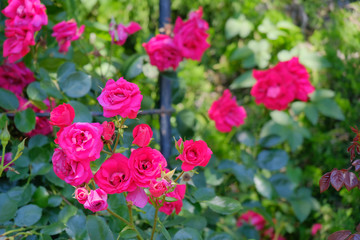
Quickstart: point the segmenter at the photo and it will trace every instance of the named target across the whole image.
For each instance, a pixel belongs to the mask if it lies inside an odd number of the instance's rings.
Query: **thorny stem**
[[[102,150],[100,151],[109,155],[112,155],[114,153],[104,150]]]
[[[109,142],[108,144],[107,142],[107,146],[110,151],[111,153],[112,151],[112,149]]]
[[[156,205],[155,209],[155,213],[153,227],[151,236],[151,240],[153,240],[156,228],[157,221],[158,217],[159,206]],[[157,204],[157,201],[156,202]]]
[[[4,166],[4,161],[5,153],[5,149],[6,145],[4,146],[3,147],[2,152],[2,156],[0,168],[0,178],[2,174],[4,169],[5,169]]]
[[[280,227],[276,229],[275,233],[274,240],[278,240],[279,238],[280,233],[282,229],[284,226],[284,222],[281,222],[280,226],[278,226]]]
[[[173,181],[176,182],[177,182],[185,172],[183,170],[180,175]]]
[[[18,228],[20,229],[11,230],[4,233],[0,235],[1,236],[5,236],[10,234],[16,232],[22,231],[28,229],[26,228]]]

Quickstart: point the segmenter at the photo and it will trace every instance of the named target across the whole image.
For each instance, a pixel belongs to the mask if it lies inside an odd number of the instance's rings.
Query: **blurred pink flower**
[[[27,85],[34,81],[35,81],[34,74],[31,70],[27,68],[23,62],[19,62],[14,64],[6,63],[0,66],[0,87],[8,90],[12,92],[17,95],[19,95],[23,94],[23,90],[25,89]]]
[[[315,225],[314,223],[311,229],[311,234],[314,236],[321,230],[322,226],[323,225],[319,223],[315,223]]]
[[[238,219],[237,222],[237,226],[240,227],[242,226],[244,222],[245,222],[252,225],[259,231],[263,229],[266,223],[266,222],[265,218],[261,215],[253,211],[249,210],[241,215]]]
[[[71,44],[72,41],[78,40],[84,31],[85,27],[85,25],[80,26],[80,28],[77,27],[77,24],[74,19],[72,19],[68,21],[63,21],[57,24],[53,27],[53,33],[51,36],[55,37],[59,45],[59,52],[64,53],[66,53]]]
[[[142,29],[140,25],[138,23],[134,22],[130,22],[130,24],[126,26],[122,24],[116,24],[113,20],[110,24],[110,28],[109,33],[111,36],[113,44],[114,43],[121,46],[121,45],[125,44],[126,41],[129,35],[133,34],[138,31]]]
[[[4,158],[4,165],[2,166],[5,166],[12,161],[12,154],[10,151],[9,153],[5,153]],[[12,163],[6,168],[5,167],[4,172],[8,171],[9,169],[8,167],[10,167],[14,165],[14,163]],[[2,157],[2,156],[0,156],[0,163],[1,165]]]

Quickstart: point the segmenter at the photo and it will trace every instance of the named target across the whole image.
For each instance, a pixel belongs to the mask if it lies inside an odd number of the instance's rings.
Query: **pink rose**
[[[221,132],[230,132],[233,126],[239,127],[240,125],[244,124],[244,119],[248,116],[244,108],[244,107],[238,105],[235,97],[232,97],[230,90],[226,89],[223,93],[222,97],[217,100],[213,102],[208,112],[210,119],[214,120],[216,128]]]
[[[237,221],[237,226],[240,227],[242,226],[244,222],[245,222],[252,225],[259,231],[263,229],[266,223],[266,222],[265,218],[261,215],[253,211],[250,210],[245,213],[242,214]]]
[[[146,124],[140,124],[135,127],[133,131],[133,135],[134,141],[131,143],[140,147],[144,147],[150,144],[151,138],[154,135],[150,126]]]
[[[18,60],[25,56],[26,54],[30,52],[30,46],[35,45],[34,37],[34,33],[32,27],[28,25],[17,26],[13,25],[13,20],[5,20],[5,33],[6,39],[3,44],[3,56],[6,57],[9,63],[13,63]]]
[[[133,180],[128,164],[128,160],[125,156],[120,153],[115,153],[102,164],[100,168],[96,173],[94,177],[96,184],[108,194],[120,193],[128,191],[133,191],[137,188]]]
[[[197,166],[201,166],[205,167],[208,163],[211,157],[212,152],[211,150],[204,141],[200,140],[194,142],[193,140],[188,140],[184,142],[184,147],[183,152],[175,159],[179,159],[183,162],[181,167],[183,171],[189,171],[193,169]]]
[[[106,192],[101,189],[97,189],[95,190],[91,190],[91,191],[84,205],[84,208],[91,210],[92,212],[96,212],[106,210],[108,207],[107,199],[107,195]]]
[[[59,47],[59,52],[64,53],[66,53],[71,44],[72,41],[78,40],[84,31],[85,27],[85,25],[83,25],[79,28],[78,29],[77,24],[74,19],[72,19],[68,21],[63,21],[57,24],[53,27],[53,33],[51,36],[56,38],[57,43],[58,41]]]
[[[74,161],[93,161],[100,158],[100,153],[103,148],[103,143],[101,137],[103,131],[103,127],[98,123],[84,123],[80,122],[76,123],[64,128],[59,137],[58,140],[59,145],[64,151],[67,155],[72,157]]]
[[[122,45],[125,43],[129,35],[133,34],[138,31],[142,29],[140,25],[138,23],[134,22],[129,22],[131,23],[127,26],[126,26],[122,24],[117,24],[117,25],[113,22],[111,22],[110,25],[110,29],[109,33],[111,36],[113,44],[114,43],[121,46]]]
[[[40,0],[8,0],[9,4],[6,8],[1,11],[7,17],[13,19],[15,26],[26,25],[31,25],[34,31],[39,31],[42,25],[47,25],[48,19],[46,13],[46,7],[42,4],[41,4]]]
[[[104,121],[102,124],[102,125],[104,129],[103,135],[104,139],[104,140],[108,140],[112,139],[113,136],[115,131],[115,126],[114,122],[110,122]]]
[[[177,18],[174,29],[174,41],[180,50],[183,57],[188,58],[195,60],[200,61],[205,50],[211,46],[206,41],[209,35],[205,32],[209,29],[208,24],[202,17],[203,12],[201,7],[197,11],[190,13],[190,18],[186,21],[184,23],[180,17]]]
[[[143,43],[143,46],[149,56],[151,65],[155,66],[160,70],[158,71],[163,71],[171,67],[175,70],[183,58],[178,48],[175,44],[172,38],[166,35],[159,34],[154,37],[150,39],[149,43]]]
[[[81,162],[75,161],[69,158],[62,149],[56,148],[52,157],[53,168],[55,173],[58,177],[66,182],[71,185],[76,186],[89,182],[93,175],[91,170],[89,161],[85,161]]]
[[[65,127],[71,125],[75,117],[75,112],[73,108],[70,104],[63,103],[55,108],[54,108],[50,114],[50,124],[53,125],[60,127],[60,128]]]
[[[167,165],[166,159],[163,156],[158,150],[153,149],[149,147],[145,147],[143,148],[139,148],[131,152],[129,163],[129,167],[133,178],[136,183],[138,187],[149,187],[151,182],[156,180],[157,178],[161,176],[161,169],[166,167]],[[161,168],[160,167],[161,164]]]
[[[21,95],[26,87],[26,86],[35,81],[34,73],[29,69],[27,68],[23,62],[17,62],[19,63],[12,64],[6,63],[0,66],[0,87],[4,88],[12,92],[17,95]]]
[[[35,129],[25,134],[29,137],[32,137],[39,134],[43,135],[47,135],[52,133],[53,129],[49,122],[48,118],[46,117],[36,117],[36,122]]]
[[[171,183],[167,182],[166,180],[162,179],[161,181],[157,181],[153,182],[153,180],[150,184],[149,190],[152,196],[157,198],[161,196],[171,187]]]
[[[275,110],[283,110],[287,108],[289,103],[296,99],[303,101],[307,101],[308,95],[315,90],[309,81],[309,76],[304,66],[300,64],[298,58],[294,57],[290,61],[280,62],[274,67],[264,71],[253,70],[253,76],[257,81],[251,90],[251,95],[253,95],[257,104],[263,103],[268,109]]]
[[[74,195],[75,193],[75,198],[77,199],[79,203],[84,204],[87,200],[89,194],[87,189],[83,187],[79,187],[81,188],[76,188],[75,192]]]
[[[143,188],[139,187],[138,187],[133,191],[128,193],[126,197],[126,201],[130,202],[134,205],[141,208],[145,207],[148,201],[148,197],[145,192]]]
[[[140,91],[138,86],[135,84],[127,81],[122,77],[116,82],[112,79],[108,80],[100,95],[97,99],[102,107],[103,107],[104,113],[103,112],[104,117],[113,117],[119,115],[124,118],[128,117],[128,118],[132,119],[136,118],[138,112],[141,106],[141,102],[143,98]]]
[[[317,223],[313,224],[313,225],[311,229],[311,232],[312,236],[315,236],[317,233],[318,232],[322,229],[322,224],[318,223]]]
[[[172,197],[178,199],[178,201],[174,202],[164,202],[164,205],[160,208],[159,209],[160,212],[164,212],[166,214],[170,216],[174,209],[175,209],[176,214],[179,214],[183,205],[182,201],[184,198],[186,190],[186,185],[177,185],[174,191],[166,194],[167,197]]]
[[[266,239],[270,238],[272,240],[287,240],[282,236],[280,235],[276,238],[275,239],[276,235],[274,231],[274,228],[271,227],[271,228],[264,230],[263,234],[261,235],[267,238]]]
[[[3,166],[5,166],[12,161],[12,154],[10,151],[9,153],[5,153],[4,158],[4,162]],[[8,167],[10,167],[14,165],[14,163],[12,163],[6,168],[3,170],[5,172],[9,170],[9,168]],[[0,156],[0,163],[1,165],[2,157],[2,156]]]

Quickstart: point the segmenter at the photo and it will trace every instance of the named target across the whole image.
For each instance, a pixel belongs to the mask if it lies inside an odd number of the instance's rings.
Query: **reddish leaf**
[[[356,134],[360,133],[356,125],[355,127],[351,127],[352,132],[354,132]]]
[[[356,228],[356,231],[359,232],[360,232],[360,223],[359,223]]]
[[[359,171],[360,169],[360,159],[358,159],[356,160],[351,164],[355,167],[355,171]]]
[[[344,184],[344,175],[343,171],[335,169],[331,172],[330,181],[332,186],[338,191],[341,189]]]
[[[335,232],[328,237],[328,240],[345,240],[351,233],[351,231],[347,230],[343,230]]]
[[[319,182],[320,188],[320,193],[324,192],[325,191],[329,188],[330,184],[330,178],[331,172],[329,172],[325,174],[320,178]]]
[[[360,235],[358,234],[353,234],[346,240],[360,240]]]
[[[349,172],[347,170],[344,174],[344,184],[347,190],[349,191],[356,187],[357,187],[358,183],[359,183],[358,179],[354,173],[353,172]]]

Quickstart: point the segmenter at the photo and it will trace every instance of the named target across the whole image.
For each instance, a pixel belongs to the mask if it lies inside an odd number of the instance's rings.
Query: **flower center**
[[[274,98],[278,97],[278,96],[280,93],[280,87],[278,86],[271,86],[273,87],[269,87],[267,91],[267,97]]]
[[[112,174],[110,181],[110,182],[113,186],[117,186],[118,185],[125,180],[125,175],[122,173],[116,173]]]

